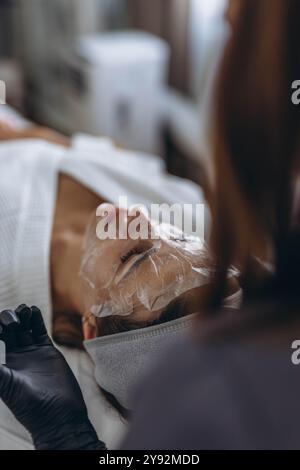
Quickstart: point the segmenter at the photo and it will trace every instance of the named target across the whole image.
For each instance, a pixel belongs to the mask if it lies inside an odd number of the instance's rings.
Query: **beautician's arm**
[[[106,450],[105,444],[99,440],[95,431],[89,420],[85,403],[79,386],[71,370],[61,353],[55,348],[48,335],[39,309],[35,307],[30,308],[22,304],[16,311],[7,310],[0,313],[0,340],[4,341],[7,349],[6,366],[0,366],[0,397],[12,412],[20,423],[28,430],[31,435],[36,449],[41,450]]]

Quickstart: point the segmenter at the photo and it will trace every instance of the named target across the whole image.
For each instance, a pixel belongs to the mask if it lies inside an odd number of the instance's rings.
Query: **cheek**
[[[99,289],[107,287],[110,285],[114,277],[117,267],[116,259],[109,253],[103,253],[103,255],[98,257],[97,262],[97,266],[95,266],[94,276],[96,288]]]
[[[172,253],[167,253],[162,256],[154,258],[143,265],[134,278],[127,281],[127,289],[135,293],[134,297],[136,303],[134,311],[140,316],[141,314],[145,320],[155,320],[159,315],[164,307],[175,298],[175,290],[181,286],[183,281],[190,271],[190,264],[187,260]]]
[[[178,277],[187,271],[187,265],[186,261],[180,258],[176,254],[169,252],[165,252],[151,258],[144,264],[138,272],[137,279],[137,284],[141,289],[142,285],[146,291],[152,292],[159,292],[165,287],[172,285],[177,281]]]

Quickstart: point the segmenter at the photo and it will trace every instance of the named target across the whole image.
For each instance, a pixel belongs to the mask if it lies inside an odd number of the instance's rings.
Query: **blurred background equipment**
[[[27,86],[26,99],[27,107],[33,119],[67,134],[71,134],[77,131],[80,120],[78,113],[78,106],[74,106],[74,102],[79,94],[84,92],[83,85],[83,70],[79,68],[74,55],[77,42],[81,36],[107,30],[119,25],[119,20],[116,13],[116,3],[118,7],[119,17],[123,19],[122,1],[91,0],[34,0],[19,0],[18,16],[22,37],[22,44],[19,52],[26,75]]]
[[[0,78],[7,81],[8,103],[23,109],[27,117],[41,124],[49,126],[69,135],[77,131],[81,131],[113,137],[118,143],[131,149],[158,153],[165,157],[169,171],[184,177],[199,179],[199,173],[205,185],[211,177],[212,169],[210,146],[209,118],[211,110],[211,94],[218,62],[226,40],[227,30],[224,13],[229,0],[4,0],[0,0]]]
[[[160,136],[160,100],[166,84],[169,54],[168,46],[160,39],[143,32],[110,32],[79,36],[71,47],[57,53],[56,60],[52,62],[53,72],[50,80],[45,78],[45,82],[36,83],[43,97],[37,108],[38,119],[44,121],[54,127],[58,125],[63,132],[70,134],[80,131],[93,135],[102,135],[110,138],[125,148],[152,153],[161,153]]]
[[[77,41],[76,54],[80,64],[74,75],[78,91],[77,102],[79,106],[80,120],[78,128],[89,134],[107,136],[126,148],[151,153],[161,153],[160,134],[161,120],[160,103],[165,89],[169,59],[169,48],[165,42],[149,34],[142,32],[127,31],[107,33],[83,37]]]

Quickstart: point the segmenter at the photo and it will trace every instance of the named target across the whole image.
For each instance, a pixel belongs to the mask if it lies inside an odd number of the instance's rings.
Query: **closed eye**
[[[153,244],[147,241],[142,241],[141,243],[126,253],[122,256],[121,255],[121,260],[122,264],[124,264],[130,259],[134,256],[142,254],[147,252],[153,248]]]
[[[129,251],[123,256],[121,258],[121,263],[120,267],[117,272],[114,280],[116,285],[125,278],[131,273],[143,262],[150,256],[157,251],[157,247],[150,242],[146,243],[142,243],[133,249]]]

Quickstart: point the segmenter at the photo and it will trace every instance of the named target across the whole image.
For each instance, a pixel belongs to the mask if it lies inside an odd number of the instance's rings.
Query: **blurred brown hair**
[[[300,0],[232,0],[235,4],[235,14],[231,16],[232,34],[225,52],[220,72],[217,91],[215,126],[215,161],[216,171],[212,242],[219,268],[214,284],[212,307],[217,308],[220,304],[224,291],[227,269],[232,264],[237,264],[241,269],[246,296],[255,290],[260,281],[255,268],[254,255],[266,260],[267,250],[271,248],[276,274],[276,281],[281,287],[293,284],[300,273],[300,241],[296,231],[292,231],[292,217],[294,176],[298,170],[300,153],[300,108],[292,104],[292,82],[300,77]]]

